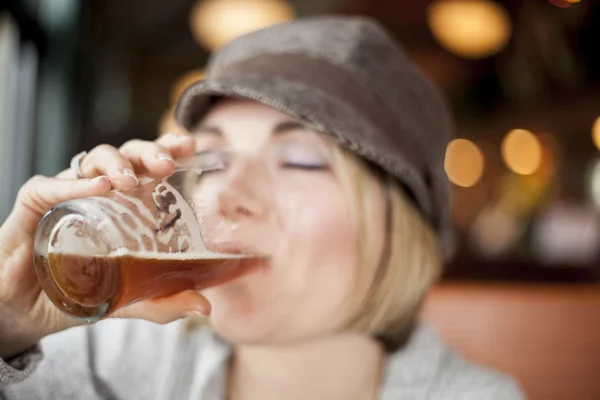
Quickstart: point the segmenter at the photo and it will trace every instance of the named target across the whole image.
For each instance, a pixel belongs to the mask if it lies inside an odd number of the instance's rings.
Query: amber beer
[[[45,264],[40,270],[52,276],[39,276],[45,282],[45,291],[52,302],[67,314],[91,322],[102,318],[125,306],[144,299],[161,297],[187,290],[201,290],[225,283],[254,270],[265,262],[265,257],[205,252],[196,254],[188,253],[159,254],[155,253],[126,253],[104,256],[91,256],[50,252],[47,257],[37,256],[36,263]],[[53,282],[49,291],[48,280]]]

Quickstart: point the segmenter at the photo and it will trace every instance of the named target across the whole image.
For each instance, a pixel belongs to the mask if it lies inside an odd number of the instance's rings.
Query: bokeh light
[[[600,117],[598,117],[593,124],[592,129],[592,136],[594,143],[599,150],[600,150]]]
[[[191,28],[195,38],[199,42],[209,50],[213,51],[235,38],[246,33],[275,24],[288,21],[294,18],[294,12],[290,5],[283,0],[205,0],[200,2],[191,10],[190,21]]]
[[[600,208],[600,160],[596,160],[592,166],[589,175],[589,186],[588,190],[591,198],[596,207]]]
[[[432,3],[428,9],[428,22],[431,30],[436,39],[448,50],[458,55],[468,58],[481,58],[490,56],[501,50],[507,43],[511,34],[511,23],[507,12],[497,3],[487,0],[439,0]]]
[[[540,142],[534,134],[524,129],[516,129],[509,132],[502,141],[502,156],[505,163],[509,169],[518,174],[525,175],[529,175],[535,173],[540,167],[542,159],[542,148]]]
[[[449,143],[447,147],[445,161],[445,171],[450,181],[456,185],[462,187],[470,187],[476,184],[480,179],[484,170],[484,160],[483,153],[476,144],[466,139],[455,139]]]
[[[567,8],[571,7],[572,3],[576,3],[576,1],[564,0],[548,0],[551,4],[559,8]]]

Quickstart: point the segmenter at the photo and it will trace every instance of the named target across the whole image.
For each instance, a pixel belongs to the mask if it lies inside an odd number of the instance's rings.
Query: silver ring
[[[77,178],[80,179],[86,178],[85,177],[81,169],[81,164],[82,160],[85,156],[87,153],[87,151],[82,151],[73,157],[70,162],[70,167],[74,172]]]

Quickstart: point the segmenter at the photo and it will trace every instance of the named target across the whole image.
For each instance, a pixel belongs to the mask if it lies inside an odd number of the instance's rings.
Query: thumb
[[[165,324],[185,317],[196,317],[209,316],[211,311],[211,305],[205,297],[196,291],[191,290],[187,290],[173,295],[160,298],[148,299],[131,305],[117,311],[112,317],[119,318],[139,318],[161,324]]]

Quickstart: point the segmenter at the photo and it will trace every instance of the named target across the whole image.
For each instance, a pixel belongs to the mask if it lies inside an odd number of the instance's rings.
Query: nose
[[[260,160],[247,158],[234,161],[227,172],[227,179],[218,197],[219,211],[221,215],[233,221],[238,221],[246,219],[265,220],[268,216],[269,212],[272,208],[273,198],[274,194],[272,178],[266,166]]]

